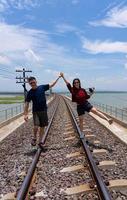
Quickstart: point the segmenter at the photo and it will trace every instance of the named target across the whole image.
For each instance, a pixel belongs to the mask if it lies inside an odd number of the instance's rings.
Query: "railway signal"
[[[16,81],[17,79],[16,83],[22,83],[22,85],[24,89],[24,101],[25,101],[27,93],[26,85],[28,77],[27,75],[26,77],[26,72],[33,72],[31,70],[27,70],[24,68],[20,70],[16,70],[16,72],[21,72],[24,74],[21,76],[16,77]]]

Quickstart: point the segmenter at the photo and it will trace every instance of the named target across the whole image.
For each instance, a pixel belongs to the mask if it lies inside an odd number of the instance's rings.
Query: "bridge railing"
[[[24,103],[23,102],[19,104],[14,106],[13,104],[8,108],[0,110],[0,124],[1,124],[6,121],[24,112]],[[53,96],[55,95],[53,94],[49,94],[51,95],[46,94],[46,98],[47,100]],[[32,103],[31,102],[29,108],[31,111],[32,107]]]
[[[120,108],[113,106],[105,104],[92,101],[91,100],[92,105],[93,105],[98,109],[101,111],[106,113],[114,117],[119,120],[124,122],[127,123],[127,110],[125,109]]]
[[[3,123],[1,122],[6,121],[10,119],[23,112],[24,108],[24,104],[22,103],[18,104],[20,105],[13,106],[6,109],[0,110],[0,123]]]

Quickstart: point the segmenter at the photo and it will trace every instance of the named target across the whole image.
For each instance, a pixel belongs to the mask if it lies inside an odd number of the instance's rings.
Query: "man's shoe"
[[[45,153],[47,150],[48,149],[43,146],[43,143],[40,142],[38,145],[41,150],[41,151]]]
[[[84,133],[81,133],[80,138],[81,139],[83,139],[85,137]]]
[[[31,144],[32,146],[36,146],[36,138],[32,138]]]

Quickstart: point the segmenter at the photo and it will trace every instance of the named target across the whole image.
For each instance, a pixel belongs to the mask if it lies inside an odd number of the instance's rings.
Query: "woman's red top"
[[[86,100],[90,98],[90,95],[88,95],[85,89],[81,88],[78,89],[74,87],[73,88],[69,82],[67,85],[67,86],[69,90],[72,95],[72,101],[77,103],[78,104],[82,105],[83,104],[84,104]]]

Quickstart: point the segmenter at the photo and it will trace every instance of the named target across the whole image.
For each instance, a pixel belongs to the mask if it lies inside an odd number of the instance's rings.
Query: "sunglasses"
[[[33,82],[29,82],[30,85],[35,84],[35,81],[31,81]]]

